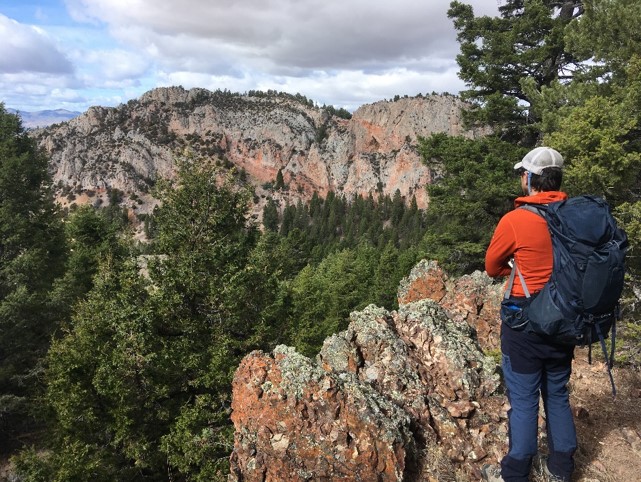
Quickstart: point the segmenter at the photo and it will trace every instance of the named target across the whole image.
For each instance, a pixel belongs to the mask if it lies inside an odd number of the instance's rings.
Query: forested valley
[[[261,226],[252,224],[248,215],[253,193],[219,170],[214,159],[177,158],[178,177],[156,185],[160,206],[147,221],[148,242],[136,242],[120,206],[80,207],[63,214],[54,201],[45,158],[16,117],[0,106],[0,461],[10,461],[17,481],[225,480],[234,433],[230,418],[230,382],[241,359],[253,349],[272,350],[278,343],[293,346],[304,355],[315,356],[326,337],[345,328],[350,311],[372,304],[396,309],[396,287],[419,259],[436,259],[448,272],[457,275],[483,268],[483,256],[495,225],[519,193],[512,166],[532,147],[543,143],[560,151],[567,161],[563,188],[571,195],[587,193],[605,196],[630,239],[627,303],[623,319],[624,362],[639,367],[641,333],[634,308],[640,275],[638,251],[641,238],[641,4],[636,0],[535,1],[508,0],[501,3],[499,17],[475,17],[471,7],[454,0],[448,12],[458,34],[460,76],[469,88],[460,95],[471,105],[466,122],[491,127],[494,134],[475,140],[437,134],[419,141],[423,160],[440,174],[427,187],[431,204],[423,212],[413,200],[372,192],[368,197],[316,196],[307,204],[280,206],[268,201]]]

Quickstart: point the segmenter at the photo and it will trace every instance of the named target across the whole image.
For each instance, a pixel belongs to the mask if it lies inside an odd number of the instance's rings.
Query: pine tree
[[[62,224],[53,200],[47,168],[47,160],[24,130],[18,117],[8,113],[0,102],[0,411],[3,423],[0,427],[0,439],[12,442],[14,430],[32,422],[37,407],[35,397],[39,391],[41,374],[41,361],[49,346],[50,338],[56,327],[57,315],[52,307],[49,291],[55,279],[62,274],[65,252]]]
[[[448,15],[453,21],[461,51],[457,58],[460,69],[459,75],[469,88],[462,93],[462,97],[473,102],[477,107],[465,116],[469,122],[492,126],[496,132],[501,132],[504,138],[531,146],[538,140],[539,119],[530,106],[536,93],[557,80],[568,81],[582,66],[578,59],[566,49],[564,31],[571,21],[583,13],[582,0],[574,0],[560,3],[556,0],[508,0],[499,7],[500,17],[475,17],[472,6],[456,1],[451,2]],[[529,81],[530,89],[524,89],[524,83]]]
[[[160,197],[162,203],[156,215],[157,231],[153,254],[148,260],[146,274],[141,273],[140,259],[132,258],[123,263],[103,262],[93,288],[61,338],[54,343],[48,358],[48,399],[58,423],[52,433],[56,442],[43,460],[55,474],[55,480],[82,480],[95,471],[102,480],[163,479],[169,470],[180,480],[214,480],[225,475],[233,429],[228,417],[231,377],[242,356],[253,348],[263,347],[269,314],[274,312],[277,287],[272,276],[265,276],[271,269],[264,250],[255,250],[257,232],[248,222],[248,193],[238,190],[231,179],[221,181],[221,174],[212,166],[185,162],[181,164],[176,186],[161,184]]]
[[[275,190],[281,190],[285,189],[285,185],[283,176],[282,169],[279,169],[277,173],[276,180],[274,187]]]
[[[434,134],[429,138],[423,140],[419,148],[426,163],[437,164],[445,173],[442,179],[428,186],[430,204],[426,214],[426,232],[420,247],[432,259],[438,260],[444,268],[458,274],[467,273],[484,267],[484,255],[492,233],[500,217],[512,207],[512,201],[519,193],[513,170],[514,159],[519,159],[528,151],[491,136],[475,140],[447,136],[443,134]]]
[[[113,218],[111,208],[97,209],[87,205],[77,208],[65,221],[64,226],[69,252],[66,260],[64,276],[57,279],[53,286],[51,293],[52,301],[55,306],[61,320],[65,321],[69,319],[75,304],[85,296],[91,289],[93,285],[93,278],[97,272],[100,263],[109,258],[113,260],[122,258],[126,255],[128,247],[121,237],[125,226],[118,217]]]
[[[274,200],[270,198],[267,202],[263,210],[263,225],[266,230],[272,232],[277,232],[279,225],[279,216],[277,204]]]

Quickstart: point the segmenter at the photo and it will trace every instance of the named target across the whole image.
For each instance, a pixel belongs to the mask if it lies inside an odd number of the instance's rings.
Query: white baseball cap
[[[564,161],[560,153],[554,149],[547,147],[537,147],[526,154],[521,161],[514,165],[515,170],[522,168],[536,175],[540,175],[545,168],[552,167],[562,168]]]

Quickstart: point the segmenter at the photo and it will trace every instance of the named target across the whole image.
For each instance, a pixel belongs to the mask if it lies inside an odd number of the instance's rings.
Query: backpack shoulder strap
[[[521,272],[517,265],[515,257],[512,261],[513,262],[511,273],[507,283],[506,290],[504,297],[507,300],[510,296],[515,279],[515,275],[518,275],[526,298],[530,298],[531,296]],[[534,213],[546,219],[547,219],[545,215],[547,206],[543,205],[524,204],[517,209],[523,209]]]
[[[533,204],[526,204],[519,206],[518,210],[519,209],[523,209],[534,213],[546,219],[547,206],[545,205]]]
[[[516,259],[513,259],[512,262],[513,263],[511,273],[506,287],[506,291],[503,299],[509,299],[515,279],[515,274],[518,274],[524,293],[526,298],[530,298],[531,296],[526,284],[523,276],[516,263]]]

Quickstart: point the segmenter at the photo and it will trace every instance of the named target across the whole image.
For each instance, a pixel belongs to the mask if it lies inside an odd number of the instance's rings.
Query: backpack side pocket
[[[527,314],[530,299],[526,298],[521,299],[513,298],[508,298],[501,301],[500,315],[502,322],[506,324],[509,328],[519,331],[525,330],[529,322]]]

